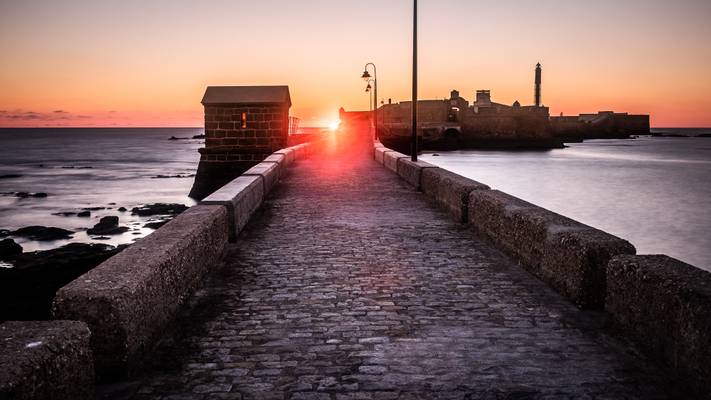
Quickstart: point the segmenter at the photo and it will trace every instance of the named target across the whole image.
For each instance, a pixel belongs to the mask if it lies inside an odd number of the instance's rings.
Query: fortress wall
[[[277,151],[243,175],[234,179],[196,206],[192,207],[162,227],[59,290],[54,300],[52,314],[55,319],[82,321],[91,329],[91,346],[98,380],[109,381],[139,374],[145,357],[172,326],[179,308],[199,286],[205,273],[220,264],[225,247],[229,240],[236,240],[238,234],[288,167],[294,162],[310,156],[312,143],[306,143]]]
[[[547,115],[541,113],[529,112],[508,112],[504,113],[481,113],[475,115],[465,116],[462,121],[462,130],[465,138],[477,139],[488,138],[507,139],[512,140],[550,138],[552,137]]]
[[[94,399],[94,372],[92,354],[90,346],[90,332],[86,324],[76,321],[14,321],[0,324],[0,398],[21,400],[44,399],[67,400],[85,400]]]
[[[606,309],[610,315],[610,326],[615,332],[629,337],[654,357],[666,363],[679,374],[680,379],[695,377],[688,382],[706,395],[711,384],[711,320],[711,273],[664,255],[616,256],[609,264],[607,270],[607,286]]]
[[[627,241],[496,190],[490,190],[488,186],[437,167],[412,163],[408,168],[420,170],[420,189],[433,203],[446,210],[458,221],[467,222],[477,234],[488,238],[492,243],[512,256],[527,270],[582,308],[604,309],[609,315],[610,329],[637,342],[649,355],[665,362],[683,379],[705,396],[711,383],[711,304],[711,273],[664,255],[635,255],[636,249]],[[392,151],[376,141],[374,158],[382,164]],[[396,172],[413,185],[411,171],[401,169]],[[407,159],[397,158],[403,166]]]
[[[626,115],[620,118],[623,120],[619,122],[620,126],[620,129],[629,134],[650,134],[650,122],[649,115]]]

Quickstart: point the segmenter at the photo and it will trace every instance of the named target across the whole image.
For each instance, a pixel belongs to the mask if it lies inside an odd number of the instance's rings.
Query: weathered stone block
[[[263,160],[261,161],[266,162],[270,162],[277,163],[281,165],[285,162],[285,158],[286,158],[284,154],[274,153],[273,153],[267,157]]]
[[[410,157],[401,153],[393,151],[388,151],[383,154],[383,165],[387,168],[396,173],[398,172],[398,159]]]
[[[711,384],[711,298],[711,273],[664,255],[646,255],[640,256],[622,255],[612,259],[607,266],[607,286],[606,309],[610,316],[611,328],[631,338],[654,357],[670,365],[680,378],[687,380],[700,391],[705,388],[706,395]]]
[[[289,147],[278,151],[272,154],[277,155],[284,155],[283,164],[286,167],[290,166],[294,161],[295,159],[295,151],[293,148]]]
[[[423,161],[412,162],[409,157],[397,159],[397,171],[398,175],[419,191],[421,188],[421,175],[424,170],[429,169],[437,168],[436,166]]]
[[[264,188],[262,192],[265,197],[279,181],[281,170],[280,162],[268,161],[267,160],[283,159],[283,155],[273,155],[246,171],[242,176],[261,176]]]
[[[173,322],[179,307],[199,285],[204,273],[220,261],[228,238],[228,221],[226,208],[222,206],[198,205],[189,209],[159,229],[70,283],[59,290],[54,300],[52,313],[54,318],[84,321],[92,331],[91,342],[97,374],[101,380],[110,380],[136,374],[140,369],[143,356],[151,351],[154,346]]]
[[[244,175],[236,178],[203,200],[200,204],[207,205],[221,205],[227,207],[229,231],[229,241],[234,242],[237,236],[246,224],[253,213],[260,206],[265,195],[265,189],[264,178],[260,175]]]
[[[387,152],[391,152],[393,151],[385,147],[376,147],[374,150],[375,154],[374,156],[376,161],[382,164],[384,163],[384,154]]]
[[[450,213],[458,221],[467,223],[468,219],[469,194],[475,190],[489,190],[489,186],[464,177],[455,173],[439,168],[427,168],[422,171],[421,180],[421,189],[427,197],[437,205]]]
[[[94,399],[94,363],[90,346],[90,331],[85,323],[77,321],[14,321],[0,324],[0,398],[21,400],[42,399],[70,400]]]
[[[294,150],[295,154],[295,159],[297,160],[301,160],[307,158],[308,154],[308,145],[304,143],[305,144],[301,144],[294,146],[290,147]]]
[[[577,305],[584,308],[603,308],[605,299],[606,271],[607,263],[611,257],[620,254],[635,254],[635,249],[629,242],[496,190],[475,190],[470,193],[468,211],[470,225],[505,251],[517,258],[526,269],[567,297]]]

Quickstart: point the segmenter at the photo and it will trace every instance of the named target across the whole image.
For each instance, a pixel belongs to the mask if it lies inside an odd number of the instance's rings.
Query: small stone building
[[[291,101],[288,86],[209,86],[202,99],[205,117],[205,147],[199,150],[201,157],[195,181],[190,196],[197,199],[202,199],[259,162],[275,151],[287,147],[289,131],[289,112]]]

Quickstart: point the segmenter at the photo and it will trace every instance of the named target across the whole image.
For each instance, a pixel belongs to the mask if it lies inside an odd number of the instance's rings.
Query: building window
[[[247,114],[246,112],[242,112],[241,115],[241,127],[242,129],[247,128]]]

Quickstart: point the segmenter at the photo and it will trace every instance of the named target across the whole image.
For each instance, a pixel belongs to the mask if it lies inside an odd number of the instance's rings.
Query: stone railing
[[[399,175],[414,187],[424,193],[428,199],[449,212],[457,220],[469,224],[474,230],[517,259],[523,267],[553,287],[579,306],[586,308],[602,308],[605,300],[605,272],[609,259],[618,254],[635,254],[635,248],[626,241],[501,192],[492,190],[486,185],[463,177],[425,162],[411,162],[410,157],[375,144],[375,159],[386,167]]]
[[[314,146],[309,142],[277,151],[258,164],[167,224],[59,290],[54,300],[52,313],[55,320],[35,322],[26,321],[6,322],[0,325],[0,398],[27,399],[42,398],[65,399],[90,399],[94,397],[93,389],[95,377],[103,381],[109,381],[139,372],[144,355],[152,349],[175,320],[179,306],[195,291],[207,271],[219,264],[228,241],[234,241],[249,219],[293,162],[309,157]]]
[[[627,241],[542,208],[425,162],[411,163],[410,157],[387,148],[376,142],[374,148],[374,158],[424,194],[432,202],[448,212],[458,221],[469,224],[474,232],[509,254],[531,273],[583,308],[606,309],[612,331],[635,341],[653,357],[669,366],[701,394],[711,383],[711,273],[666,256],[636,256],[634,247]]]

